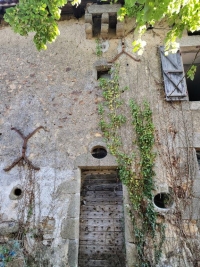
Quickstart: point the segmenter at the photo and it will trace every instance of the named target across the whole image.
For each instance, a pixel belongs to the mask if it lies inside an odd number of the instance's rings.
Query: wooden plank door
[[[84,171],[82,177],[81,203],[80,220],[79,256],[79,267],[125,267],[124,227],[123,210],[123,198],[122,185],[117,176],[117,171],[112,171],[109,173],[103,172],[103,173]]]

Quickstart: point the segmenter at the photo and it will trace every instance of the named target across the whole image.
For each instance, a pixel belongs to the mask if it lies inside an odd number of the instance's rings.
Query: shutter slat
[[[165,88],[166,98],[167,101],[188,100],[187,88],[184,73],[183,65],[180,53],[178,52],[174,54],[170,54],[167,56],[165,56],[164,51],[164,46],[160,47],[160,52],[162,65],[162,69],[164,81]]]
[[[167,57],[170,62],[175,68],[176,69],[178,69],[178,67],[175,63],[174,61],[173,63],[173,58],[171,61],[170,56],[169,54],[168,57]],[[164,53],[164,49],[162,50],[160,50],[163,56],[166,57]]]

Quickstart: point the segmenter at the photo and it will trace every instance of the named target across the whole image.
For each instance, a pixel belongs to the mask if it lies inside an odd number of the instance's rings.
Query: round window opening
[[[19,188],[16,188],[13,193],[14,193],[15,196],[21,196],[22,192],[23,191]]]
[[[107,150],[103,147],[97,147],[93,149],[91,153],[94,158],[101,159],[107,156]]]
[[[173,196],[172,198],[171,194],[167,193],[160,193],[156,195],[155,194],[154,200],[154,204],[159,208],[166,209],[170,208],[173,204]]]

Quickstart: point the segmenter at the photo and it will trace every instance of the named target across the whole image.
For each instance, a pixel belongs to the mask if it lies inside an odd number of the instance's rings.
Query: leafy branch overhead
[[[14,7],[8,8],[4,17],[5,21],[9,23],[14,31],[14,32],[18,33],[23,36],[27,36],[31,32],[35,32],[34,38],[34,42],[38,50],[46,49],[47,48],[46,44],[55,41],[56,37],[60,34],[57,23],[56,21],[60,19],[61,9],[67,2],[67,0],[36,0],[38,1],[30,0],[20,0],[18,4]],[[80,0],[74,0],[71,4],[78,4]]]
[[[134,17],[137,25],[136,30],[138,37],[133,43],[134,51],[137,51],[141,54],[146,44],[146,42],[142,40],[142,36],[145,32],[149,25],[154,26],[156,22],[164,19],[169,27],[165,40],[166,50],[170,52],[176,52],[178,47],[177,38],[181,37],[184,30],[187,30],[192,32],[200,30],[200,4],[199,0],[165,0],[161,1],[155,0],[125,0],[125,4],[118,12],[118,19],[123,20],[125,16]],[[34,42],[38,50],[47,49],[46,43],[53,42],[59,34],[57,22],[60,18],[61,9],[67,2],[67,0],[20,0],[18,4],[14,7],[8,8],[4,17],[5,21],[9,23],[15,32],[23,36],[27,36],[31,32],[35,32]],[[80,4],[81,0],[73,0],[71,5],[76,5]]]
[[[125,5],[119,10],[118,15],[118,19],[123,20],[125,16],[134,17],[136,18],[136,31],[138,34],[138,38],[133,43],[135,53],[137,51],[141,54],[146,44],[146,42],[142,40],[142,36],[146,31],[149,26],[154,26],[156,22],[158,22],[164,19],[166,23],[169,27],[165,40],[165,50],[169,52],[175,53],[179,46],[177,39],[182,37],[183,31],[186,30],[192,32],[200,30],[200,0],[165,0],[161,1],[155,0],[125,0]]]

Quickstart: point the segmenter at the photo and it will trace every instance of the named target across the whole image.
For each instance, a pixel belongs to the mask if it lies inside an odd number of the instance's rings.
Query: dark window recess
[[[200,35],[200,31],[196,31],[192,32],[188,31],[188,36],[199,35]]]
[[[193,64],[197,66],[197,69],[194,78],[194,80],[192,80],[186,77],[187,88],[189,97],[190,102],[191,101],[200,101],[200,68],[199,64]],[[192,64],[190,64],[184,64],[185,74],[191,65]]]
[[[93,36],[95,37],[99,37],[101,30],[101,15],[95,15],[97,16],[93,16]]]
[[[200,170],[200,151],[196,151],[196,154],[199,168]]]
[[[110,4],[111,2],[112,1],[108,1],[102,0],[103,1],[99,0],[96,0],[97,5],[103,5],[101,4],[105,5],[106,4]],[[95,2],[95,1],[94,0],[94,2]]]
[[[184,72],[182,60],[181,56],[179,51],[176,53],[165,56],[164,46],[160,47],[160,53],[161,57],[162,69],[164,85],[165,92],[167,101],[173,101],[188,100],[187,88],[186,83],[184,76]]]
[[[157,194],[154,198],[154,204],[159,208],[166,209],[171,207],[173,203],[173,199],[171,195],[172,194],[166,193],[161,193]]]
[[[91,154],[92,154],[93,157],[99,159],[101,159],[107,156],[107,152],[105,148],[101,147],[97,147],[93,149]]]
[[[109,34],[114,35],[116,35],[116,31],[117,19],[117,15],[110,15],[109,18]]]
[[[111,79],[110,69],[106,69],[104,70],[97,70],[97,79],[103,78],[107,79]]]

